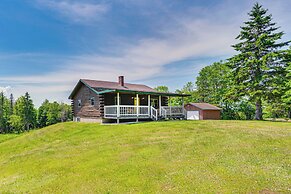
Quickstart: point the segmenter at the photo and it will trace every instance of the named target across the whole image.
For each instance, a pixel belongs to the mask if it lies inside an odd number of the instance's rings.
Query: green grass
[[[1,143],[10,139],[12,139],[21,135],[17,134],[0,134],[0,143]]]
[[[168,122],[154,122],[126,125],[104,125],[77,123],[71,123],[59,124],[20,135],[0,135],[0,193],[265,193],[271,192],[280,193],[291,193],[291,123],[259,121],[170,121]]]

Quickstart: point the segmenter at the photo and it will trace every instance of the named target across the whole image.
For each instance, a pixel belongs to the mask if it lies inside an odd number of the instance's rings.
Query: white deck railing
[[[161,109],[161,113],[164,118],[168,117],[177,116],[181,116],[185,115],[185,111],[183,106],[162,106]]]
[[[107,118],[150,118],[149,106],[143,106],[125,105],[119,105],[121,106],[115,105],[111,105],[113,106],[104,106],[104,117]]]
[[[158,110],[151,106],[151,118],[154,120],[158,120]]]
[[[158,110],[153,107],[145,106],[124,105],[111,105],[109,106],[104,106],[104,118],[151,118],[154,120],[158,120],[159,116],[163,118],[167,118],[177,116],[181,116],[185,115],[185,111],[183,107],[181,106],[162,106],[161,109],[160,114]]]

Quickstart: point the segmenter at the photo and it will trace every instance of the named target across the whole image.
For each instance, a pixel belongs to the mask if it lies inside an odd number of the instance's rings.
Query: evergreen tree
[[[10,112],[9,110],[10,113],[8,114],[12,115],[13,113],[14,99],[14,97],[12,93],[10,95]]]
[[[22,96],[16,100],[14,108],[14,115],[16,115],[20,117],[22,122],[22,126],[23,130],[29,130],[35,127],[36,125],[36,111],[35,111],[33,102],[30,97],[30,95],[26,92],[24,96]]]
[[[47,117],[49,116],[47,116],[49,109],[49,101],[46,99],[41,105],[38,110],[37,119],[38,123],[38,127],[43,127],[47,126],[47,119],[48,121]]]
[[[0,92],[0,132],[5,133],[9,132],[9,102],[7,98],[6,97],[3,92]]]
[[[26,130],[29,130],[35,127],[36,125],[36,113],[33,102],[28,92],[26,92],[24,97],[25,101],[23,102],[25,102],[24,111],[25,114],[23,115],[25,116],[24,119],[25,124],[26,128]]]
[[[2,92],[0,92],[0,132],[4,132],[5,128],[4,113],[4,93]]]
[[[288,65],[287,70],[286,80],[285,85],[285,93],[282,98],[286,108],[287,114],[287,116],[290,120],[291,118],[291,47],[290,47],[286,56],[286,61]]]
[[[245,26],[241,27],[241,32],[237,38],[240,42],[232,47],[239,53],[230,59],[230,66],[232,70],[232,77],[234,82],[233,93],[239,96],[245,96],[256,105],[256,110],[255,119],[260,120],[262,119],[262,102],[265,98],[267,100],[279,97],[282,95],[278,89],[282,84],[282,77],[286,76],[286,65],[283,61],[284,52],[279,49],[289,44],[289,42],[278,42],[284,33],[282,32],[277,32],[278,29],[272,21],[272,16],[267,14],[267,10],[262,8],[262,6],[256,3],[249,14],[249,21],[245,22]]]

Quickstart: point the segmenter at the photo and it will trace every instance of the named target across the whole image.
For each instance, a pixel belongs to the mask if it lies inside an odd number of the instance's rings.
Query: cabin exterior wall
[[[95,93],[90,89],[84,85],[82,85],[73,98],[73,109],[75,120],[78,118],[79,118],[82,120],[86,120],[99,119],[101,118],[100,103],[99,95],[98,95]],[[94,99],[94,105],[91,105],[90,99],[93,97]],[[79,106],[78,101],[81,100],[81,106]]]

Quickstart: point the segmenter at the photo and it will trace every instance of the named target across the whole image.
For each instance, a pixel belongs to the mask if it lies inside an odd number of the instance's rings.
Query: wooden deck
[[[124,105],[113,105],[109,106],[104,106],[104,118],[109,119],[148,119],[157,120],[176,117],[183,118],[185,117],[185,111],[183,107],[184,106],[163,106],[162,105],[160,109],[155,109],[154,107],[150,106],[144,106]]]

